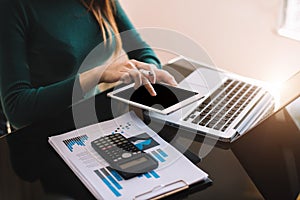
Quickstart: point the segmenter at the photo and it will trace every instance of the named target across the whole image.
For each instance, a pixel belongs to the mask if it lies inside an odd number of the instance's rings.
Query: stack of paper
[[[173,147],[162,139],[142,122],[132,111],[115,119],[86,127],[66,133],[61,135],[50,137],[49,142],[73,171],[97,199],[147,199],[171,192],[177,191],[191,184],[206,180],[209,175],[193,164]],[[131,140],[137,146],[154,157],[159,163],[159,167],[155,170],[150,172],[128,180],[124,180],[117,172],[110,168],[106,162],[95,152],[91,146],[90,142],[102,136],[115,133],[120,133]]]

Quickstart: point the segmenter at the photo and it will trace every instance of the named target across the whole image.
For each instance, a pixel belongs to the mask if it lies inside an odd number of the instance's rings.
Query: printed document
[[[147,199],[161,195],[169,192],[178,190],[194,183],[203,181],[208,178],[208,174],[203,171],[192,163],[178,151],[168,143],[161,138],[137,117],[134,112],[129,112],[115,119],[96,124],[79,129],[60,135],[54,136],[49,138],[49,142],[57,152],[90,191],[97,199],[106,199],[110,200],[117,199]],[[160,163],[157,169],[128,180],[124,180],[116,171],[109,167],[106,161],[100,157],[97,153],[91,146],[91,141],[103,136],[117,133],[121,133],[132,142],[140,149],[150,154]]]

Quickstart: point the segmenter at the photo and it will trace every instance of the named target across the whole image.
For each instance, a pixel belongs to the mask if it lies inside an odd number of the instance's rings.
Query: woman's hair
[[[121,50],[122,44],[117,25],[115,19],[114,15],[116,12],[116,6],[114,0],[80,0],[83,4],[88,10],[88,11],[92,12],[96,19],[99,25],[102,32],[104,44],[106,45],[107,43],[107,38],[109,38],[110,45],[111,43],[112,45],[112,38],[115,37],[116,43],[116,48],[114,52],[115,55]]]

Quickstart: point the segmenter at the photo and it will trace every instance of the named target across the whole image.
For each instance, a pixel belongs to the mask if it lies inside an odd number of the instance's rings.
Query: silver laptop
[[[284,87],[280,91],[280,107],[268,117],[249,130],[244,136],[232,144],[230,148],[253,182],[255,186],[265,199],[277,199],[292,200],[299,199],[300,191],[300,106],[300,72],[299,72],[284,82]],[[262,163],[262,161],[268,161],[266,162]]]
[[[166,66],[170,68],[181,68],[185,69],[189,68],[196,69],[179,83],[179,87],[198,92],[206,97],[168,115],[163,115],[150,111],[148,114],[152,120],[204,135],[225,142],[231,142],[243,134],[250,128],[264,118],[274,110],[276,105],[274,96],[266,83],[207,66],[202,64],[182,57],[178,57],[170,61]]]

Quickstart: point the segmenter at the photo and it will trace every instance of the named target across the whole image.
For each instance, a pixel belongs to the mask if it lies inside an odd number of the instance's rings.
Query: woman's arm
[[[75,75],[59,82],[39,87],[35,87],[32,83],[30,69],[27,59],[29,40],[30,22],[30,18],[28,14],[30,8],[24,5],[26,1],[20,0],[3,0],[1,5],[0,18],[0,23],[2,27],[0,30],[0,40],[1,44],[0,49],[0,98],[4,112],[8,119],[15,128],[19,128],[46,117],[54,116],[66,109],[72,104],[72,98],[76,100],[83,98],[83,94],[95,86],[100,82],[111,82],[122,79],[128,82],[133,79],[137,85],[141,84],[140,79],[141,75],[138,70],[142,68],[151,70],[151,66],[137,63],[133,67],[127,63],[114,63],[108,66],[100,66],[85,73]],[[124,43],[124,50],[134,47],[138,47],[136,51],[132,51],[128,53],[129,57],[141,61],[154,64],[160,68],[159,61],[149,46],[143,41],[135,30],[130,35],[131,39]],[[120,31],[129,30],[133,27],[119,5],[117,3],[118,11],[117,19],[119,22]],[[173,79],[170,75],[163,71],[157,71],[157,80],[162,80],[167,83],[166,78]],[[118,73],[114,72],[119,69]]]
[[[21,3],[24,1],[14,0],[5,0],[1,2],[0,20],[1,24],[0,35],[0,91],[1,101],[4,112],[8,119],[16,129],[29,124],[37,120],[48,116],[52,116],[66,109],[72,103],[73,85],[79,91],[78,94],[80,94],[79,76],[74,76],[57,83],[42,87],[34,87],[31,82],[30,71],[27,60],[28,33],[30,26],[30,22],[27,13],[28,8]]]
[[[159,60],[154,52],[147,43],[143,40],[130,21],[125,12],[118,1],[115,1],[116,5],[116,11],[115,18],[121,38],[122,42],[122,46],[128,56],[129,60],[121,63],[112,63],[107,66],[100,66],[86,72],[80,75],[80,82],[84,92],[92,88],[98,82],[114,82],[120,80],[120,79],[126,82],[133,81],[135,82],[135,88],[139,87],[140,85],[144,84],[142,80],[142,75],[138,70],[144,69],[153,72],[155,79],[151,79],[151,77],[148,77],[152,83],[156,82],[164,82],[173,85],[177,85],[177,84],[173,76],[171,76],[168,72],[161,69],[161,64]]]

